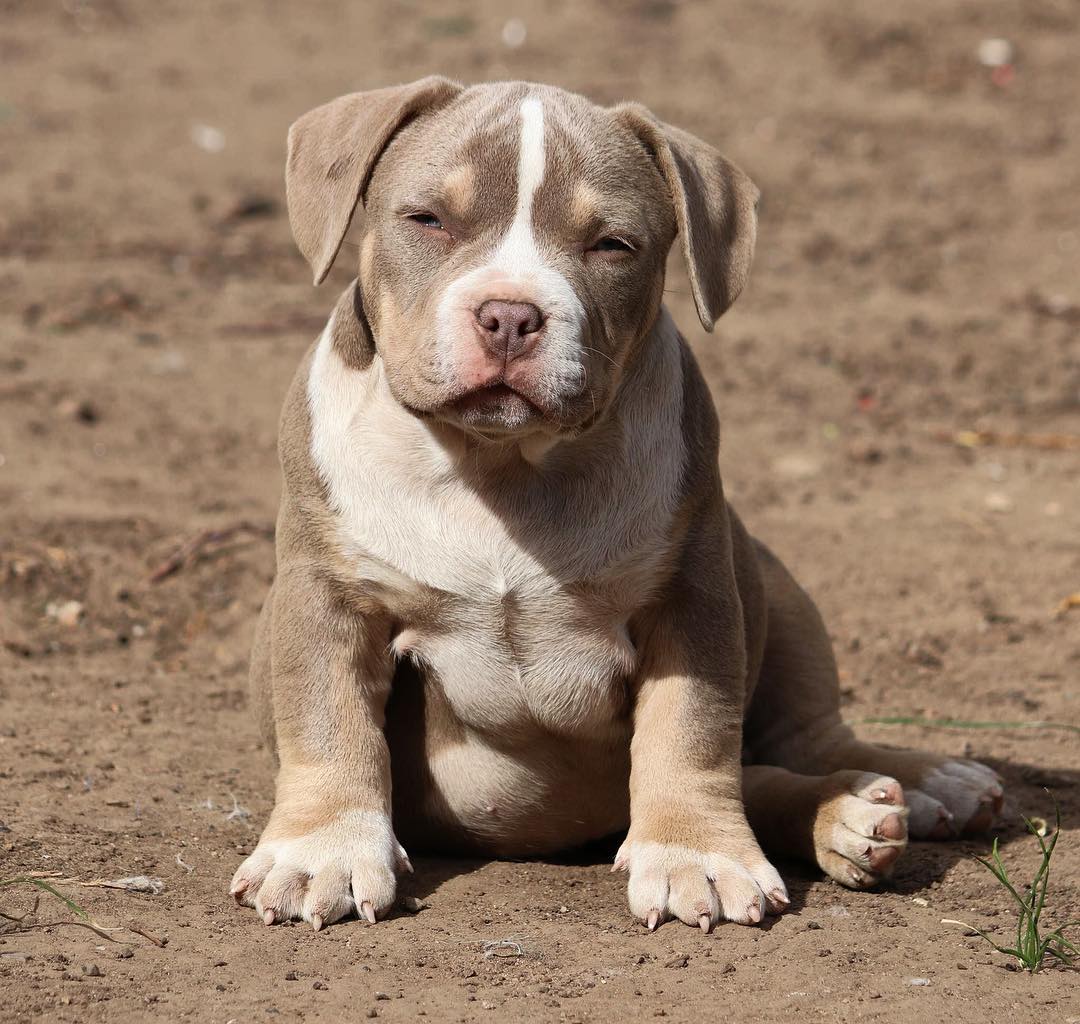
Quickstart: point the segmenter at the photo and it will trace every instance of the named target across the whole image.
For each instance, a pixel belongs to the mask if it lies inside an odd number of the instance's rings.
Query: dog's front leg
[[[372,922],[389,910],[395,899],[397,869],[409,868],[407,857],[395,838],[390,817],[390,759],[382,726],[392,673],[385,624],[376,616],[361,616],[312,568],[280,572],[274,587],[270,626],[272,690],[279,767],[274,810],[257,846],[236,872],[230,890],[238,901],[255,909],[267,924],[300,917],[317,929],[354,911]]]
[[[627,837],[616,856],[615,867],[629,871],[628,895],[631,912],[651,929],[670,916],[708,931],[720,918],[747,924],[760,922],[767,909],[778,912],[789,903],[784,883],[763,854],[747,822],[742,802],[740,758],[746,659],[739,602],[733,583],[723,600],[712,590],[682,579],[672,591],[677,595],[641,623],[642,669],[634,706],[630,785],[631,823]]]

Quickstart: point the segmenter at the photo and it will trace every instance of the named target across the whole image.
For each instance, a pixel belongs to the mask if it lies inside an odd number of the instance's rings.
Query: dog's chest
[[[629,617],[648,591],[664,554],[659,536],[648,548],[635,546],[612,557],[596,548],[602,541],[587,527],[565,532],[541,517],[518,523],[497,515],[474,496],[449,485],[411,493],[404,503],[401,490],[376,488],[367,498],[363,523],[350,536],[357,578],[381,580],[400,627],[391,644],[395,657],[415,660],[461,722],[481,731],[510,733],[538,728],[563,735],[594,735],[624,718],[628,684],[638,660],[627,629]]]
[[[315,354],[309,383],[312,457],[326,488],[334,538],[344,573],[390,613],[398,628],[392,642],[394,655],[420,664],[457,719],[474,729],[505,735],[539,728],[560,734],[596,736],[607,727],[624,729],[628,682],[636,669],[637,655],[628,632],[629,619],[656,593],[670,567],[672,527],[682,461],[677,401],[663,395],[633,419],[633,425],[535,468],[530,465],[479,471],[472,452],[446,451],[418,419],[399,407],[376,377],[346,370],[325,335]]]

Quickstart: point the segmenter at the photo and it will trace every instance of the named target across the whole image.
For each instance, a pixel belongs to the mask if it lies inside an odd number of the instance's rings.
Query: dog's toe
[[[1000,779],[992,769],[973,761],[945,761],[924,774],[916,788],[908,789],[907,798],[911,809],[910,830],[914,839],[945,839],[981,833],[990,829],[1003,808],[1004,792]]]
[[[869,888],[889,875],[906,846],[908,832],[907,821],[908,813],[902,788],[894,778],[868,773],[842,773],[847,790],[822,803],[815,825],[815,844],[818,863],[828,875],[843,885],[853,888]]]

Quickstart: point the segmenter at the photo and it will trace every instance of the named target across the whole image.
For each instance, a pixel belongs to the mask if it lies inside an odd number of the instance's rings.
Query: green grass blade
[[[28,884],[51,894],[65,904],[71,911],[84,920],[90,920],[89,913],[79,905],[48,883],[41,879],[30,877],[19,877],[0,881],[0,888],[21,884]]]

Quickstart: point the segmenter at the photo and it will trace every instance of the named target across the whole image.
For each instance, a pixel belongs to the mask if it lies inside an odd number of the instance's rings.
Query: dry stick
[[[40,894],[36,894],[33,907],[20,916],[14,916],[0,911],[0,917],[8,921],[19,923],[29,918],[36,917],[40,902]]]
[[[935,431],[933,436],[938,440],[968,448],[991,446],[1018,448],[1030,448],[1044,450],[1080,450],[1080,435],[1000,432],[992,430],[963,430],[961,431]]]
[[[136,921],[130,921],[128,925],[128,930],[147,939],[160,948],[165,948],[166,943],[163,939],[159,938],[143,929]]]
[[[181,545],[148,576],[149,583],[157,583],[178,571],[193,560],[207,546],[224,542],[242,533],[248,533],[271,540],[274,535],[274,525],[258,524],[246,520],[221,528],[204,530],[190,538]]]
[[[927,728],[946,728],[984,730],[1006,730],[1023,729],[1071,731],[1080,733],[1080,726],[1067,723],[1047,721],[992,721],[945,718],[929,718],[921,716],[873,716],[858,720],[863,724],[886,725],[909,725]]]
[[[108,932],[123,929],[113,929],[107,930],[92,922],[68,920],[64,921],[42,922],[25,924],[20,923],[14,932],[20,932],[34,929],[73,926],[85,928],[90,930],[99,936],[111,942],[120,942]]]

